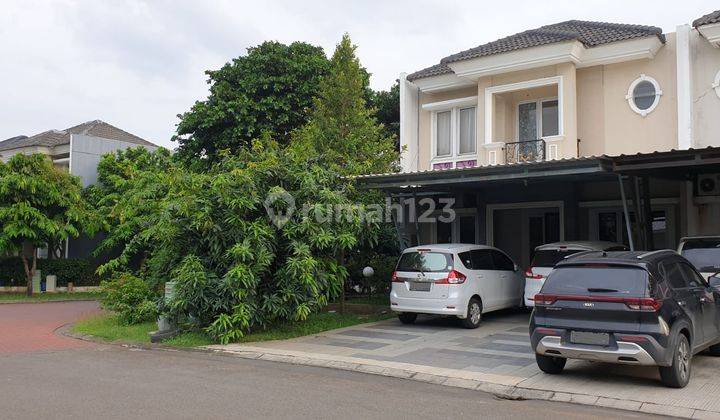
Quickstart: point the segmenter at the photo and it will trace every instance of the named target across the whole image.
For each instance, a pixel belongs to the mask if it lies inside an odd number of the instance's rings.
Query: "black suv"
[[[670,250],[649,252],[613,252],[591,251],[572,255],[557,264],[534,301],[535,306],[530,323],[531,342],[539,368],[546,373],[555,374],[562,372],[567,358],[614,363],[658,366],[662,381],[666,386],[680,388],[686,386],[691,376],[691,359],[693,355],[706,349],[714,356],[720,356],[720,295],[715,287],[720,279],[711,277],[711,286],[685,258]]]

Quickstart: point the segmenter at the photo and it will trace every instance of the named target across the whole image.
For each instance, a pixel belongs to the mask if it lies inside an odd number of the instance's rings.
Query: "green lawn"
[[[101,296],[101,292],[75,292],[71,293],[45,293],[35,294],[29,297],[23,293],[0,293],[0,303],[5,302],[38,302],[55,301],[78,300],[99,300]]]
[[[264,330],[251,333],[242,338],[239,342],[253,342],[285,339],[303,336],[330,330],[390,318],[391,314],[371,315],[362,315],[331,313],[319,313],[310,315],[306,321],[288,323]],[[149,332],[156,330],[156,323],[151,322],[130,326],[122,325],[115,316],[104,314],[78,322],[73,328],[74,332],[97,337],[110,342],[149,343]],[[203,334],[195,332],[196,333],[185,333],[164,342],[164,344],[177,347],[193,347],[213,344],[212,340]]]

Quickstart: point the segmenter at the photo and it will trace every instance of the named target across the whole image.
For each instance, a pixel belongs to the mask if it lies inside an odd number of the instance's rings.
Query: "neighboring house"
[[[699,18],[691,25],[679,25],[676,32],[664,34],[658,27],[574,20],[543,26],[444,57],[438,64],[400,77],[402,174],[381,174],[359,177],[359,183],[384,190],[395,199],[454,197],[458,216],[453,223],[402,223],[398,225],[405,245],[433,242],[472,242],[498,246],[526,265],[535,245],[569,238],[629,242],[627,218],[635,248],[675,248],[681,234],[720,233],[720,148],[720,109],[720,11]],[[713,181],[717,188],[707,188]]]
[[[6,163],[13,155],[21,153],[26,154],[41,153],[50,157],[56,167],[63,169],[80,178],[84,187],[93,184],[97,181],[97,166],[104,154],[135,147],[141,146],[154,151],[158,146],[146,140],[99,120],[94,120],[62,130],[51,130],[30,136],[16,136],[0,142],[0,159]],[[65,249],[65,257],[87,257],[94,248],[96,241],[81,237],[66,244]]]

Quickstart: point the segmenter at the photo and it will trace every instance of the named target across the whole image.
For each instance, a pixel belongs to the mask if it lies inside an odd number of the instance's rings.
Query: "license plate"
[[[429,292],[431,288],[431,283],[425,282],[410,282],[409,286],[409,290],[412,291],[416,291]]]
[[[578,344],[601,345],[609,345],[609,334],[605,333],[598,333],[586,332],[572,331],[570,337],[570,342]]]

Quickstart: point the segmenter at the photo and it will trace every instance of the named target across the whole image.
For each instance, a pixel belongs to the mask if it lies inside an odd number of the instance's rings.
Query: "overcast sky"
[[[247,47],[269,40],[285,42],[303,41],[322,46],[329,56],[344,32],[348,32],[355,43],[362,63],[372,74],[371,84],[374,89],[387,89],[401,72],[411,72],[436,63],[441,57],[514,33],[563,20],[576,19],[655,25],[668,32],[720,7],[717,0],[649,1],[614,0],[592,1],[503,1],[497,2],[440,0],[382,1],[231,1],[109,1],[61,1],[3,0],[0,15],[0,139],[22,134],[31,135],[49,129],[62,129],[85,121],[100,119],[169,148],[176,146],[170,140],[177,122],[177,116],[208,95],[204,70],[218,68],[231,58],[244,54]]]

